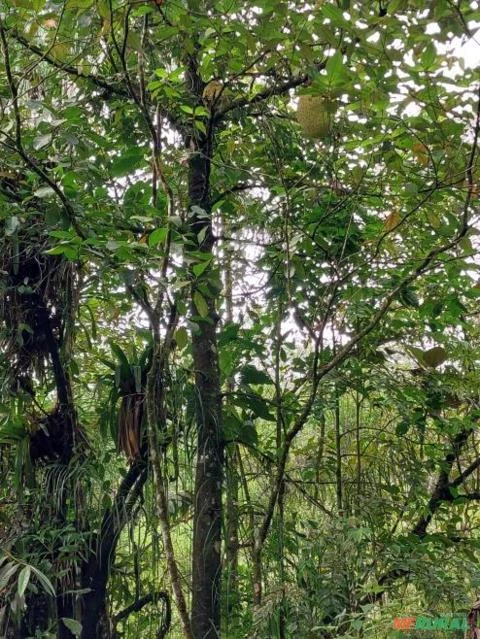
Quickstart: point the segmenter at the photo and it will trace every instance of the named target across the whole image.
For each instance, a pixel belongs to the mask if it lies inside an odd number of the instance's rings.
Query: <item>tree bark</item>
[[[197,317],[202,314],[194,302],[201,282],[205,283],[201,291],[207,306],[206,316],[198,320],[198,329],[192,332],[192,345],[196,392],[197,456],[196,467],[192,575],[192,631],[195,639],[214,639],[220,636],[221,533],[223,457],[223,445],[221,433],[221,397],[216,328],[218,317],[216,310],[216,294],[207,282],[211,272],[208,268],[200,278],[192,280],[192,314]],[[207,134],[190,142],[189,177],[190,229],[199,251],[211,256],[214,242],[209,194],[211,135]],[[208,287],[209,295],[204,292]]]
[[[238,506],[239,492],[239,482],[237,464],[237,444],[231,444],[228,454],[228,462],[226,465],[226,507],[225,522],[226,528],[225,537],[225,562],[228,579],[226,586],[227,610],[229,619],[238,617],[240,603],[238,565],[239,536],[238,532],[240,515]]]
[[[91,590],[84,597],[82,601],[82,613],[81,617],[82,629],[81,639],[105,639],[109,632],[106,604],[107,585],[119,535],[130,516],[133,506],[140,495],[147,477],[146,460],[140,459],[131,466],[119,488],[113,505],[105,514],[99,532],[92,548],[88,562],[83,566],[82,586]]]
[[[235,625],[240,613],[241,601],[239,590],[239,576],[238,572],[239,552],[239,526],[240,516],[238,503],[239,495],[238,444],[234,442],[228,445],[226,452],[225,471],[226,495],[225,531],[225,563],[227,575],[226,592],[226,604],[227,622],[226,633],[231,624]],[[229,243],[225,242],[223,246],[224,279],[225,295],[225,321],[229,323],[233,322],[233,284],[232,261],[232,249]],[[228,235],[230,230],[224,217],[221,216],[222,235]],[[234,392],[234,386],[233,379],[226,379],[226,389],[229,394]]]

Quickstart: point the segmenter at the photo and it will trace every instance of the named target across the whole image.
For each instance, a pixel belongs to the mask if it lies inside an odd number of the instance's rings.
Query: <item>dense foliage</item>
[[[201,639],[359,637],[384,639],[397,616],[465,614],[478,597],[480,458],[478,276],[480,91],[475,33],[480,23],[478,3],[472,0],[316,0],[0,0],[0,358],[0,635],[8,638],[117,639],[178,637]]]

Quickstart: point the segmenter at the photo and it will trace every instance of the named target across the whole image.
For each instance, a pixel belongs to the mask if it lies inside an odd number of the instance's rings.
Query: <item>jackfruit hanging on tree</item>
[[[299,96],[296,117],[306,137],[317,139],[321,139],[325,137],[330,133],[332,127],[333,117],[336,110],[335,102],[330,99],[323,96],[305,95]]]

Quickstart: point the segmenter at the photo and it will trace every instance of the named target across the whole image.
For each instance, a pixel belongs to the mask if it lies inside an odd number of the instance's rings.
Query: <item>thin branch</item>
[[[211,205],[212,207],[217,203],[223,199],[230,194],[244,191],[256,188],[263,188],[266,186],[261,183],[239,183],[220,193],[214,197],[211,201]]]
[[[164,591],[159,591],[154,593],[150,593],[140,598],[116,614],[111,618],[114,625],[127,618],[133,613],[141,611],[144,607],[150,603],[162,600],[166,606],[166,610],[170,612],[170,599],[168,593]],[[170,618],[169,612],[167,612],[166,617]]]
[[[121,86],[109,83],[102,77],[94,74],[88,74],[81,71],[76,67],[65,63],[57,59],[39,47],[33,44],[13,29],[5,29],[11,37],[29,51],[39,56],[41,60],[58,69],[68,74],[90,82],[100,89],[104,91],[108,94],[114,94],[121,97],[130,97],[129,92]]]
[[[89,82],[99,89],[103,91],[103,97],[106,99],[113,95],[122,98],[132,99],[131,86],[126,88],[120,83],[117,84],[109,82],[101,76],[91,73],[84,73],[75,66],[63,62],[57,59],[46,51],[30,42],[15,30],[5,28],[10,36],[30,52],[38,56],[43,61],[63,72],[78,79]],[[179,117],[163,107],[162,110],[162,115],[167,118],[170,123],[179,130],[182,130],[183,125]]]
[[[215,120],[222,120],[226,114],[235,109],[252,106],[260,103],[274,96],[282,95],[288,92],[289,90],[307,83],[310,79],[309,74],[302,74],[302,75],[294,77],[264,89],[251,98],[243,97],[233,101],[217,111],[215,115]],[[319,70],[324,69],[324,64],[319,66]]]
[[[10,61],[9,49],[2,20],[0,18],[0,38],[4,54],[5,68],[8,83],[12,97],[15,119],[15,136],[13,137],[4,131],[0,132],[10,141],[12,149],[16,151],[24,161],[29,168],[44,182],[50,187],[60,200],[72,226],[81,239],[86,239],[86,235],[78,224],[74,210],[72,206],[62,190],[58,185],[34,159],[30,157],[23,146],[22,135],[22,124],[18,100],[18,88],[12,73]],[[0,142],[5,147],[10,148],[10,146],[4,142]]]
[[[480,467],[480,457],[475,460],[456,478],[450,482],[450,487],[455,488],[464,482],[475,470]]]

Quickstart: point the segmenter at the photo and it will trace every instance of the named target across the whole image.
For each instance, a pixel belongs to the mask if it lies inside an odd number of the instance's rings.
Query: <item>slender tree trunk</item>
[[[169,328],[163,346],[158,342],[158,327],[153,327],[156,342],[154,350],[152,365],[148,374],[146,400],[149,449],[155,490],[155,507],[161,530],[164,551],[184,637],[188,639],[193,639],[190,620],[174,550],[168,513],[168,484],[163,471],[161,458],[162,444],[157,434],[165,428],[166,420],[164,379],[167,366],[169,349],[176,323],[176,311],[172,310]]]
[[[361,447],[361,435],[360,431],[361,425],[361,408],[362,400],[357,390],[355,397],[355,422],[356,444],[356,448],[357,466],[356,470],[357,492],[357,509],[360,505],[359,499],[362,492],[362,470]]]
[[[340,407],[340,396],[337,387],[334,388],[335,400],[334,415],[335,437],[336,461],[335,477],[336,475],[336,487],[337,509],[340,514],[343,512],[343,495],[342,472],[341,432]]]
[[[223,453],[223,445],[221,433],[221,396],[216,329],[218,318],[216,310],[216,287],[210,285],[211,270],[207,269],[198,280],[193,277],[192,288],[192,314],[197,317],[202,316],[198,321],[198,329],[193,331],[192,340],[193,363],[195,371],[197,440],[197,459],[196,464],[192,575],[192,630],[194,639],[215,639],[220,636],[221,536]],[[190,229],[200,251],[206,254],[206,259],[211,259],[214,240],[209,199],[209,186],[211,143],[211,132],[190,142],[192,150],[189,162],[189,177]],[[207,309],[198,308],[198,300],[203,298]]]
[[[226,503],[225,524],[226,528],[225,535],[225,562],[227,570],[228,583],[226,584],[227,614],[225,630],[228,634],[228,628],[231,618],[234,622],[239,615],[240,603],[238,568],[239,536],[238,530],[239,524],[239,511],[238,507],[239,491],[238,450],[238,444],[232,442],[226,452],[228,456],[228,463],[226,463]],[[233,291],[232,258],[231,246],[226,242],[223,247],[223,256],[225,279],[225,319],[228,324],[233,321]],[[231,231],[227,227],[224,217],[222,215],[222,235],[229,235]],[[234,382],[229,378],[226,383],[227,392],[231,394],[234,390]]]
[[[239,538],[238,534],[239,516],[238,506],[239,484],[237,465],[237,444],[232,444],[228,452],[228,460],[226,472],[226,536],[225,545],[226,563],[228,579],[227,589],[228,609],[228,614],[234,618],[238,616],[240,601],[238,586],[238,556]]]
[[[285,480],[282,478],[278,496],[277,526],[278,542],[278,555],[279,571],[281,594],[281,599],[278,609],[278,635],[279,639],[285,639],[285,577],[284,554],[284,508]],[[276,416],[276,435],[277,457],[279,462],[282,449],[284,442],[284,426],[282,410],[281,367],[281,362],[280,353],[283,339],[281,331],[281,326],[283,311],[282,303],[280,306],[276,329],[275,352],[275,394]]]
[[[317,452],[315,462],[315,466],[316,480],[314,490],[314,498],[317,502],[319,498],[320,489],[321,469],[323,459],[325,444],[325,437],[326,421],[323,406],[319,415],[320,433]]]
[[[248,483],[244,467],[240,448],[238,446],[237,451],[237,457],[239,478],[243,493],[245,506],[248,518],[249,528],[253,536],[251,547],[252,547],[252,563],[254,567],[252,574],[252,588],[254,595],[254,603],[257,602],[255,594],[257,590],[256,584],[261,582],[261,575],[256,568],[257,565],[256,556],[257,549],[255,541],[255,513],[253,504],[250,495]]]

